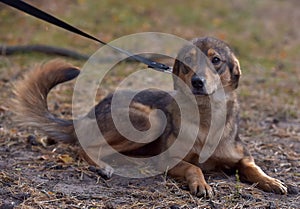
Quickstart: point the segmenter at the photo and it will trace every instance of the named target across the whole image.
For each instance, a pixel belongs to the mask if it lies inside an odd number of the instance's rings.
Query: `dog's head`
[[[174,87],[175,90],[181,90],[182,86],[178,80],[182,80],[189,88],[194,95],[200,95],[205,96],[213,94],[218,88],[223,88],[226,93],[232,91],[238,87],[238,83],[241,72],[239,62],[233,52],[227,44],[218,39],[210,37],[206,37],[204,38],[199,38],[192,40],[192,44],[181,49],[176,59],[173,67]],[[217,85],[221,83],[221,86]]]

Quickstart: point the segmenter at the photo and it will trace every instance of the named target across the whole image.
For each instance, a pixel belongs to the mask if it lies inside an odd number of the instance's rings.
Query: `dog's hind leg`
[[[113,173],[114,173],[114,169],[111,166],[99,159],[97,160],[96,161],[91,159],[90,154],[91,153],[87,154],[82,148],[79,151],[79,155],[88,163],[93,166],[97,167],[97,173],[102,177],[106,179],[107,179],[111,178]]]
[[[110,102],[109,98],[97,105],[97,115],[94,111],[82,118],[74,121],[74,125],[77,137],[82,149],[81,156],[90,164],[97,166],[105,178],[110,178],[115,170],[102,160],[118,153],[120,154],[125,153],[129,155],[136,153],[138,153],[138,150],[147,144],[148,140],[156,137],[151,137],[151,135],[158,133],[162,126],[160,119],[156,114],[152,114],[153,124],[150,123],[152,110],[148,106],[138,103],[132,103],[129,108],[123,107],[122,104],[115,110],[118,116],[117,119],[125,132],[133,132],[127,127],[131,127],[127,124],[132,122],[131,126],[141,132],[144,136],[141,141],[146,143],[139,143],[134,140],[141,140],[133,135],[132,140],[128,139],[121,133],[116,125],[110,109]],[[124,123],[123,116],[127,114],[130,116],[130,121]],[[153,130],[150,134],[143,134],[143,131],[149,129]],[[154,149],[150,150],[154,152]]]

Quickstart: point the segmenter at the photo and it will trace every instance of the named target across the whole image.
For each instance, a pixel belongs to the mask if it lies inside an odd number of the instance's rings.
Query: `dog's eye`
[[[213,63],[211,64],[218,65],[221,61],[222,60],[218,57],[213,57],[211,62]]]
[[[190,64],[192,61],[191,57],[185,57],[184,60],[185,65],[186,64]]]

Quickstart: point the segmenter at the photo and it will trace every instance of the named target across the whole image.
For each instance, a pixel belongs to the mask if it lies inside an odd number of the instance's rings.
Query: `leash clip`
[[[159,71],[168,73],[172,73],[172,68],[164,64],[155,62],[156,61],[152,61],[150,64],[149,66],[148,64],[148,68],[151,68]]]

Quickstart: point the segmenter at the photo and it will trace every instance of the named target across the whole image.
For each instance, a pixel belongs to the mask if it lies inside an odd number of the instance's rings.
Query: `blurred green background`
[[[150,31],[168,33],[187,39],[202,36],[215,36],[230,44],[235,51],[240,60],[243,73],[240,91],[243,106],[253,105],[251,114],[257,114],[258,117],[262,116],[260,111],[256,113],[257,100],[261,111],[265,112],[264,117],[270,113],[282,118],[298,118],[299,110],[300,62],[299,58],[300,50],[300,31],[299,27],[300,13],[300,1],[294,0],[287,1],[277,0],[244,0],[216,1],[204,0],[198,1],[186,0],[136,1],[132,0],[126,1],[108,0],[98,1],[84,0],[70,1],[64,0],[60,1],[32,0],[28,2],[108,42],[117,38],[134,33]],[[97,43],[70,33],[1,4],[0,5],[0,44],[10,45],[41,44],[64,47],[83,53],[90,54],[94,53],[99,47]],[[53,58],[47,55],[35,54],[24,54],[5,58],[1,56],[0,69],[3,76],[12,76],[16,70],[34,63]],[[82,62],[72,61],[80,65]],[[243,116],[247,117],[247,110]]]

